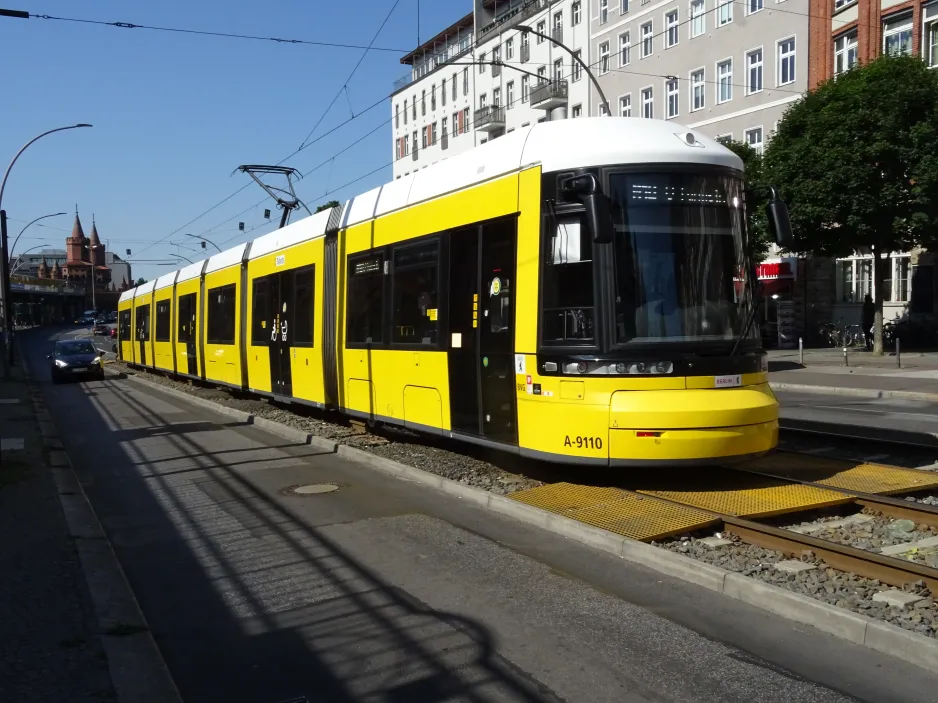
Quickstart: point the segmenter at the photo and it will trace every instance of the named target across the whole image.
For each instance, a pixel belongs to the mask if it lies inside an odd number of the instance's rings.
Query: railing
[[[521,63],[527,63],[530,59],[530,44],[521,44],[520,59]]]
[[[567,80],[542,82],[531,90],[529,99],[532,106],[538,103],[553,99],[567,100],[568,96],[568,84]]]
[[[551,37],[554,41],[559,42],[563,41],[563,26],[557,26],[552,29],[551,33]]]
[[[418,161],[418,149],[416,145],[415,145],[412,150],[412,160],[416,161],[417,159]]]
[[[488,126],[499,125],[503,125],[505,121],[505,108],[494,106],[487,106],[474,111],[474,124],[477,130]]]
[[[494,33],[507,30],[514,25],[522,22],[557,1],[558,0],[532,0],[530,2],[507,12],[479,30],[477,36],[477,43],[483,42],[486,38]]]
[[[413,80],[412,72],[394,81],[393,86],[393,91],[395,92],[405,87],[410,84]]]
[[[446,150],[448,147],[448,136],[445,134],[443,134],[440,139],[440,143],[441,147],[442,150]]]

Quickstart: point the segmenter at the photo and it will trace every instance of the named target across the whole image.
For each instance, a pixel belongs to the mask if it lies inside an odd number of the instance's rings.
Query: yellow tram
[[[589,118],[535,124],[411,174],[264,236],[125,292],[119,301],[119,355],[130,364],[274,398],[565,463],[622,466],[674,463],[704,464],[765,453],[777,444],[778,406],[768,384],[765,356],[751,319],[753,286],[733,284],[740,272],[751,283],[745,227],[742,161],[723,145],[670,122],[642,119]],[[781,242],[788,234],[784,206],[773,200],[772,220]]]

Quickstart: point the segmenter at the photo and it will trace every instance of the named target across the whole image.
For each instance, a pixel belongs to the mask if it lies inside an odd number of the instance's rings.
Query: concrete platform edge
[[[774,391],[783,391],[812,393],[825,395],[840,395],[872,399],[902,399],[938,402],[938,394],[909,391],[854,388],[838,386],[826,386],[769,381],[770,388]]]
[[[808,625],[837,637],[875,650],[930,670],[938,670],[938,640],[921,635],[766,583],[588,525],[554,513],[476,488],[346,445],[337,444],[337,453],[349,460],[403,479],[424,484],[450,495],[469,501],[503,515],[538,527],[678,579],[704,587],[792,621]],[[198,398],[133,375],[136,381],[153,389],[229,415],[225,406]],[[268,420],[271,425],[287,426]]]
[[[94,608],[100,637],[107,661],[109,676],[119,703],[182,703],[182,699],[111,544],[104,531],[66,452],[56,450],[60,466],[51,467],[68,528],[71,533]],[[43,436],[50,439],[59,439],[39,388],[24,359],[22,350],[17,348],[19,359],[26,373],[36,416],[44,427]]]

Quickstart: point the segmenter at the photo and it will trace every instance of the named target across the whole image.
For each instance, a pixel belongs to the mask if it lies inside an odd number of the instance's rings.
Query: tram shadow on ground
[[[53,413],[76,470],[113,546],[186,703],[225,701],[259,703],[295,700],[348,702],[370,700],[415,703],[449,700],[494,701],[554,701],[537,683],[523,676],[496,652],[492,634],[479,622],[429,607],[390,584],[338,546],[321,528],[313,527],[256,486],[244,469],[250,450],[211,451],[203,437],[237,427],[238,423],[175,422],[140,401],[123,382],[117,380],[52,387],[40,347],[49,342],[48,332],[30,335],[23,345],[34,378],[60,410]],[[276,468],[277,460],[264,460],[265,467]],[[283,447],[267,444],[267,452]],[[317,451],[306,446],[306,457]],[[299,454],[284,457],[294,462]]]

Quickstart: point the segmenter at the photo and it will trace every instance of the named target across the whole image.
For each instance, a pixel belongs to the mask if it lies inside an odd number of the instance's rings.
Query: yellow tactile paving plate
[[[764,473],[783,478],[795,479],[857,492],[886,495],[914,492],[938,487],[938,473],[871,463],[862,463],[846,460],[823,458],[805,454],[779,452],[738,466],[737,468]]]
[[[510,498],[636,540],[649,541],[699,529],[718,521],[716,516],[701,510],[611,488],[580,485],[565,483],[557,483],[511,494]]]
[[[639,493],[682,503],[715,513],[750,518],[759,518],[847,503],[853,499],[849,495],[816,487],[782,482],[755,476],[747,477],[741,473],[732,481],[733,485],[727,485],[725,480],[718,480],[706,491],[702,487],[709,485],[703,476],[699,482],[701,488],[689,487],[682,490],[643,490]]]

